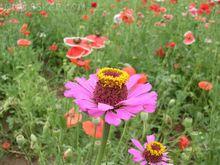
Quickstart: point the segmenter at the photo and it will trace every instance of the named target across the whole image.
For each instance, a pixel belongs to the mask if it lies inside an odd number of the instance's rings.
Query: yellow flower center
[[[154,141],[155,142],[148,143],[146,147],[146,150],[153,156],[160,156],[166,151],[166,147],[162,144],[158,142]]]
[[[97,74],[99,81],[102,85],[102,86],[107,87],[113,88],[114,87],[119,87],[121,88],[126,82],[129,78],[128,72],[127,74],[126,72],[119,69],[105,67],[105,68],[100,69]]]

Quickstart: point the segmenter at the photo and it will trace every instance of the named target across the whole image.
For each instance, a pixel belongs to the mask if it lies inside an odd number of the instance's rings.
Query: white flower
[[[122,22],[122,19],[120,18],[120,14],[116,14],[114,17],[114,20],[113,18],[114,23],[119,24]]]

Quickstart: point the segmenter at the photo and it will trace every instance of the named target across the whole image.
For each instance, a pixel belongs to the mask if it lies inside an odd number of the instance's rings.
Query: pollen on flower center
[[[162,146],[164,145],[158,142],[154,141],[155,142],[148,143],[144,152],[143,155],[148,162],[155,163],[160,162],[162,160],[163,154],[166,150],[165,146]]]
[[[99,79],[97,83],[93,95],[94,93],[94,101],[97,103],[104,103],[112,106],[116,106],[119,102],[124,100],[127,99],[128,92],[127,87],[125,84],[129,77],[129,75],[125,72],[121,70],[112,68],[102,68],[104,69],[100,69],[97,74],[98,79]]]
[[[117,69],[113,68],[109,68],[105,67],[107,68],[103,68],[98,71],[97,75],[100,83],[105,87],[109,87],[113,88],[114,87],[118,88],[119,87],[121,88],[126,82],[129,78],[129,75],[124,71]]]

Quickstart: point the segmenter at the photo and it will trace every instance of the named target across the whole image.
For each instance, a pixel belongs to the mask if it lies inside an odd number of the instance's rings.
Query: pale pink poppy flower
[[[190,31],[189,31],[185,33],[184,36],[184,41],[183,41],[185,45],[190,45],[195,42],[195,38],[192,32]]]

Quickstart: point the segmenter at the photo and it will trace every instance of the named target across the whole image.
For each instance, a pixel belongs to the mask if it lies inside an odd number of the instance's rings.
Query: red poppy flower
[[[95,2],[91,2],[91,7],[96,8],[97,7],[97,3]]]
[[[179,1],[177,0],[170,0],[171,5],[172,4],[175,4]]]
[[[65,39],[64,37],[64,42],[67,46],[71,46],[71,47],[75,46],[79,46],[84,48],[87,49],[91,49],[91,45],[93,42],[94,41],[87,38],[79,37],[66,37]]]
[[[70,112],[67,112],[64,116],[64,117],[66,120],[66,124],[67,128],[70,128],[77,125],[79,121],[80,122],[82,119],[82,114],[80,114],[76,112],[75,112],[74,108],[73,108],[68,111]]]
[[[10,148],[11,144],[9,141],[6,141],[2,143],[2,147],[4,150],[8,150]]]
[[[95,49],[99,49],[105,47],[105,43],[108,39],[108,38],[103,36],[97,35],[89,35],[85,37],[87,39],[91,41],[92,41],[90,45],[91,47]]]
[[[20,39],[17,41],[17,45],[20,46],[26,47],[31,45],[33,43],[29,40],[25,39]]]
[[[82,67],[86,70],[90,70],[90,64],[91,60],[87,59],[89,60],[75,59],[69,59],[72,61],[70,62],[80,67]]]
[[[9,3],[14,3],[14,0],[8,0]]]
[[[173,19],[173,15],[171,14],[164,14],[163,17],[164,18],[167,20],[172,20]]]
[[[168,42],[167,44],[166,42],[166,47],[169,48],[173,48],[177,45],[176,44],[175,42]]]
[[[142,4],[145,6],[147,4],[147,0],[141,0]]]
[[[88,121],[83,122],[83,129],[86,134],[92,137],[97,138],[97,139],[102,138],[103,132],[103,130],[104,122],[101,118],[98,124],[97,124],[92,123],[94,122]]]
[[[24,14],[28,17],[32,17],[32,13],[31,12],[27,12]]]
[[[18,19],[14,18],[11,18],[9,21],[9,23],[16,24],[20,23],[19,22]]]
[[[132,24],[134,21],[133,10],[131,9],[125,8],[124,11],[123,10],[120,14],[120,17],[124,23],[128,24]]]
[[[183,137],[182,135],[179,139],[178,145],[180,150],[184,150],[185,148],[189,146],[190,142],[188,138],[187,137],[183,135]]]
[[[38,13],[44,17],[48,17],[48,13],[44,10],[42,10]]]
[[[24,23],[20,29],[21,34],[22,33],[26,31],[28,27],[28,24],[26,22],[25,25]]]
[[[213,87],[212,83],[207,81],[202,81],[198,83],[199,88],[204,89],[202,90],[210,91]]]
[[[185,33],[184,36],[184,43],[185,45],[189,45],[195,42],[195,38],[192,32],[190,31],[189,31]]]
[[[47,0],[47,3],[51,5],[53,5],[55,2],[55,0]]]
[[[87,49],[81,46],[74,46],[68,50],[67,55],[66,53],[67,58],[72,59],[78,59],[89,55],[92,51],[91,49]]]
[[[52,44],[49,48],[49,50],[53,52],[57,51],[58,47],[56,44]]]
[[[155,55],[161,57],[162,59],[165,55],[166,54],[163,48],[164,47],[160,47],[160,48],[156,50]]]
[[[200,6],[198,10],[198,14],[207,14],[207,15],[211,13],[211,9],[209,5],[210,4],[203,3],[201,4],[200,5]]]

